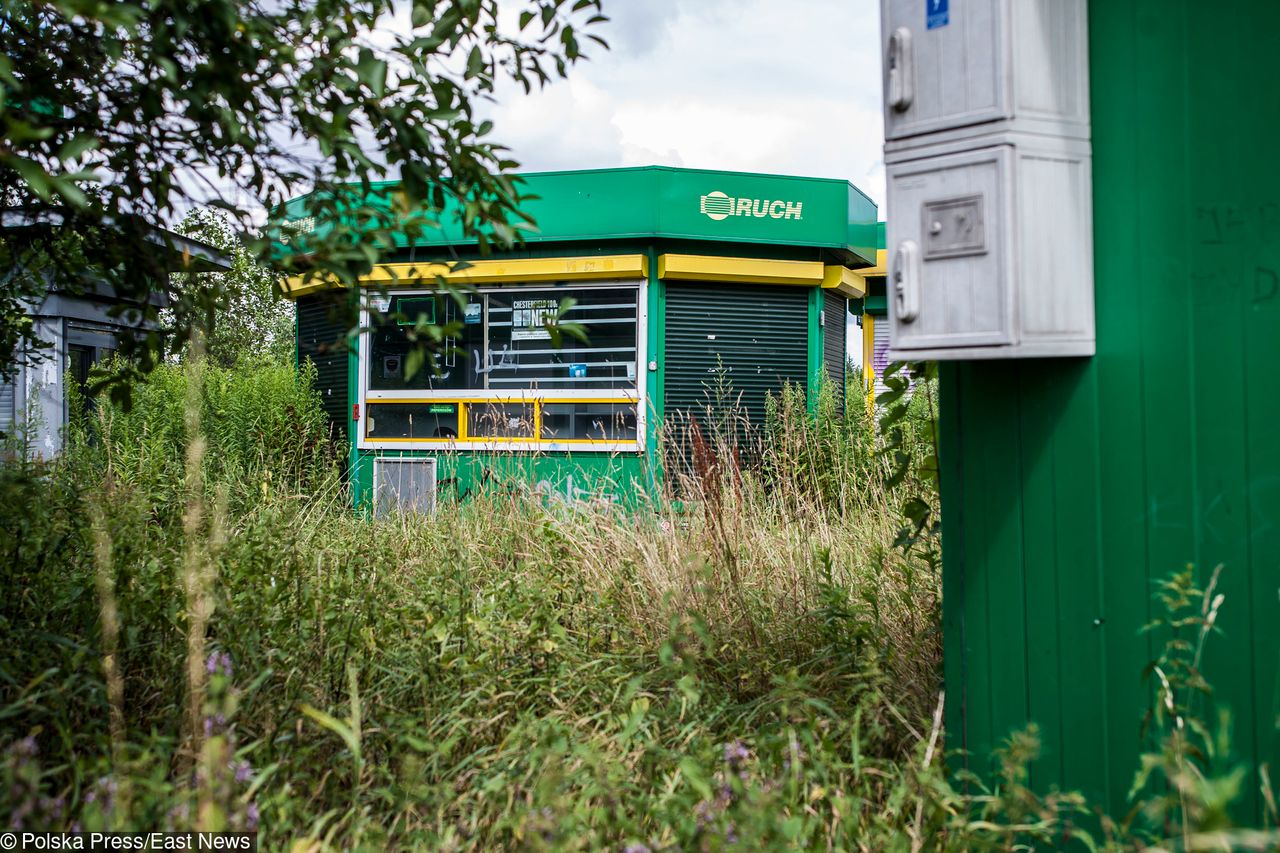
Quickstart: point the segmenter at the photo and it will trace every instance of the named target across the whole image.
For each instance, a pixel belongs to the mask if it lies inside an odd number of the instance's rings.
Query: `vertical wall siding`
[[[300,363],[309,360],[316,364],[316,387],[321,395],[323,406],[330,419],[335,440],[345,441],[349,405],[348,384],[349,354],[340,344],[347,331],[346,327],[329,316],[333,298],[322,294],[301,297],[297,301],[298,356]]]
[[[12,433],[16,421],[15,408],[15,393],[16,379],[0,378],[0,435],[7,437]]]
[[[1274,437],[1280,414],[1275,365],[1280,362],[1280,171],[1274,165],[1274,140],[1280,138],[1280,101],[1270,89],[1280,6],[1266,0],[1240,0],[1208,10],[1190,0],[1096,0],[1090,4],[1098,352],[1095,358],[952,365],[943,370],[945,613],[949,737],[984,771],[991,747],[1030,719],[1041,726],[1045,753],[1033,769],[1033,785],[1078,788],[1122,814],[1142,745],[1139,732],[1151,693],[1140,677],[1161,639],[1140,632],[1152,614],[1155,582],[1190,563],[1205,578],[1222,563],[1222,634],[1211,638],[1204,666],[1218,702],[1232,709],[1236,758],[1280,766],[1276,728],[1280,638],[1280,444]],[[1255,774],[1241,818],[1260,818]]]
[[[843,398],[847,360],[847,332],[848,298],[831,290],[825,290],[823,294],[823,361],[828,380],[832,383],[838,394]]]

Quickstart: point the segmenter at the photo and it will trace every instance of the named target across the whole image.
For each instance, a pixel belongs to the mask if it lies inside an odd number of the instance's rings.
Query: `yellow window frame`
[[[593,397],[537,397],[533,398],[503,395],[483,398],[456,398],[424,397],[365,400],[365,424],[375,408],[382,405],[456,405],[458,409],[458,435],[454,438],[393,438],[362,436],[364,442],[407,444],[428,444],[436,446],[489,443],[510,443],[515,445],[566,444],[589,446],[625,444],[642,440],[639,435],[634,439],[548,439],[542,437],[542,407],[546,404],[565,404],[588,403],[639,406],[639,396]],[[532,437],[470,436],[468,409],[473,405],[485,406],[514,404],[532,406],[534,418]],[[637,426],[641,420],[637,409]]]

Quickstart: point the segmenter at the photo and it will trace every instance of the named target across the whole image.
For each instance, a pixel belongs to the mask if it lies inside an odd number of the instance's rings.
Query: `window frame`
[[[648,279],[611,279],[607,280],[562,282],[520,281],[469,288],[475,293],[511,292],[521,290],[555,291],[571,297],[575,292],[598,289],[629,290],[636,292],[636,389],[514,389],[436,390],[418,389],[378,390],[369,388],[372,341],[371,313],[367,303],[361,306],[357,361],[357,399],[359,403],[356,445],[361,450],[387,450],[544,451],[643,452],[646,446],[648,358]],[[545,439],[541,437],[542,403],[617,403],[636,407],[636,440],[572,439]],[[368,438],[366,429],[371,407],[381,403],[451,403],[458,406],[459,435],[455,438],[432,439],[416,438]],[[470,437],[465,425],[469,415],[468,406],[492,403],[512,403],[532,406],[534,414],[533,437],[524,438]],[[441,291],[436,287],[399,287],[386,289],[385,296],[429,296]]]

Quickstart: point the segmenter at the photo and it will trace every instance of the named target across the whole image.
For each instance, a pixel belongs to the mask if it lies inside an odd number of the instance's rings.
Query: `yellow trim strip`
[[[617,438],[613,439],[582,439],[548,438],[478,437],[464,438],[401,438],[365,437],[365,443],[391,443],[429,445],[434,449],[456,449],[461,450],[470,449],[467,445],[507,443],[525,446],[558,445],[570,444],[587,446],[596,445],[616,446],[621,445],[633,446],[638,443],[638,439]]]
[[[360,280],[361,286],[395,286],[434,283],[441,279],[450,282],[476,285],[506,282],[548,282],[616,279],[642,279],[648,276],[648,257],[642,254],[470,261],[464,269],[454,269],[455,265],[436,263],[410,264],[404,263],[388,264],[377,267]],[[286,279],[283,284],[284,295],[292,299],[317,291],[337,286],[332,278],[296,276]]]
[[[663,254],[658,257],[658,277],[663,279],[726,282],[747,282],[789,285],[814,286],[822,283],[824,274],[824,264],[817,262],[674,254]]]
[[[865,279],[858,272],[839,265],[827,265],[825,269],[821,286],[825,289],[834,289],[840,294],[849,298],[860,298],[865,295],[866,289]]]
[[[874,412],[875,381],[874,360],[874,334],[875,320],[874,316],[864,312],[862,316],[862,353],[863,375],[865,387],[866,402],[869,412]]]
[[[372,406],[393,404],[445,404],[478,405],[515,403],[524,404],[596,403],[635,404],[639,402],[638,397],[550,397],[539,395],[535,397],[512,397],[430,398],[366,398],[366,405]]]
[[[876,256],[876,262],[875,266],[856,270],[854,274],[863,279],[871,277],[882,277],[887,276],[887,250],[883,249],[878,249]]]

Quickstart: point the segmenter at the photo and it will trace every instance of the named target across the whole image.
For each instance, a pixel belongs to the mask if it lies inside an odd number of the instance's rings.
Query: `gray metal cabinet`
[[[1091,355],[1094,350],[1091,193],[1086,0],[882,0],[885,57],[888,287],[892,359],[912,361]]]
[[[890,151],[903,146],[894,143],[923,134],[968,128],[971,133],[982,132],[975,126],[1002,121],[1010,129],[1087,139],[1089,125],[1086,0],[884,0],[882,21],[886,72],[885,125]]]

